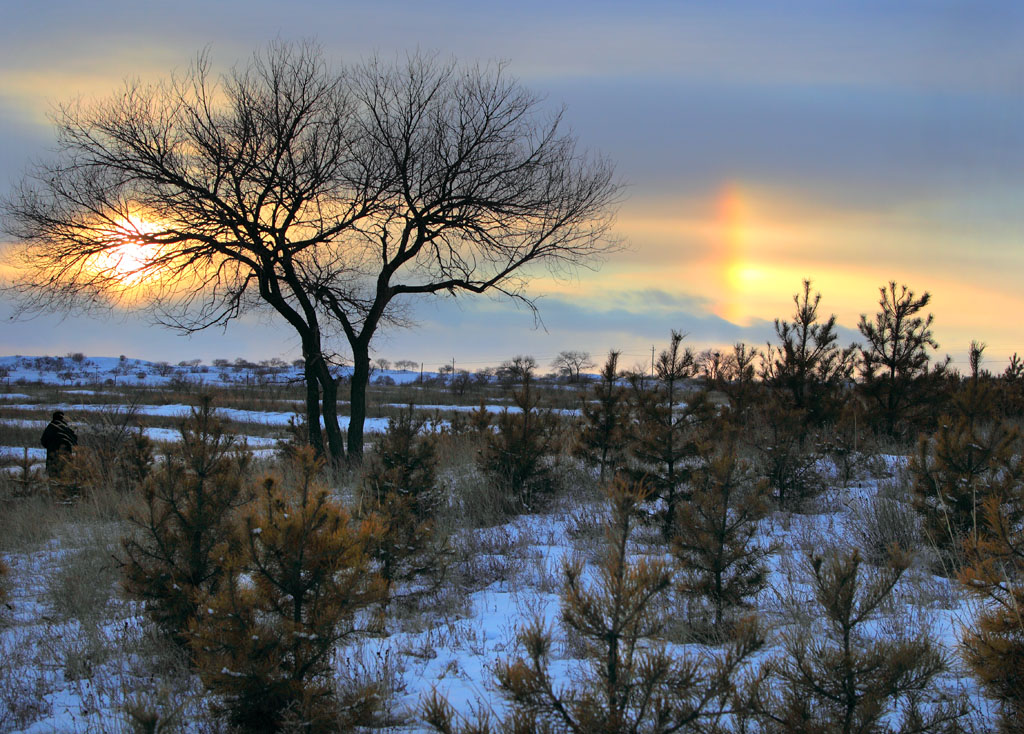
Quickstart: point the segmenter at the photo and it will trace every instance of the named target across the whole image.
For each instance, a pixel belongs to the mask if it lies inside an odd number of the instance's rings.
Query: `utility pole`
[[[653,380],[655,373],[655,347],[656,346],[652,345],[651,350],[651,376]]]

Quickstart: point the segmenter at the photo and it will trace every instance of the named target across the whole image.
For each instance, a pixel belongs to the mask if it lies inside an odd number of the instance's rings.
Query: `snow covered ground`
[[[500,712],[502,704],[494,689],[494,662],[517,654],[518,629],[539,616],[557,631],[552,670],[566,683],[578,664],[558,623],[561,561],[573,556],[594,557],[593,540],[572,537],[581,517],[592,520],[604,513],[601,503],[595,500],[547,514],[523,516],[497,527],[462,531],[454,540],[477,549],[467,570],[482,587],[450,591],[463,600],[440,612],[410,613],[389,623],[387,634],[365,637],[338,651],[338,667],[346,675],[386,681],[393,693],[387,708],[404,722],[385,729],[397,732],[427,731],[416,718],[424,697],[437,689],[459,711],[468,713],[482,704]],[[82,554],[96,553],[96,536],[64,529],[54,539],[29,552],[4,553],[4,559],[12,567],[14,593],[7,626],[0,631],[0,653],[6,660],[7,689],[0,685],[0,706],[19,702],[16,720],[9,718],[0,731],[40,732],[122,731],[132,696],[158,697],[157,685],[136,657],[147,643],[148,628],[136,605],[115,595],[112,575],[105,576],[111,598],[101,605],[100,620],[60,619],[58,593],[69,569],[81,563]],[[803,562],[806,550],[854,542],[857,504],[867,501],[888,479],[866,478],[849,488],[838,489],[823,497],[821,511],[799,515],[777,512],[761,522],[758,542],[772,545],[769,583],[756,601],[769,630],[769,647],[758,656],[763,660],[779,643],[779,635],[798,606],[807,614],[809,593]],[[954,666],[940,681],[944,690],[971,699],[977,722],[992,721],[993,711],[958,661],[957,648],[963,626],[970,621],[974,606],[957,586],[917,565],[905,575],[885,612],[871,622],[880,635],[899,635],[909,627],[929,630]],[[163,695],[188,699],[189,715],[201,716],[198,681],[186,675],[168,678]],[[705,647],[677,642],[672,647],[682,653],[700,654]],[[116,551],[115,542],[107,537],[100,543],[101,553]],[[657,551],[641,542],[634,550],[639,555]]]
[[[111,564],[125,526],[109,520],[78,521],[63,511],[38,529],[31,527],[41,520],[30,512],[15,525],[19,536],[0,539],[0,556],[9,567],[10,609],[0,612],[0,732],[128,732],[129,711],[148,708],[178,713],[183,731],[206,732],[208,700],[197,677],[158,642],[138,605],[117,591],[117,569]],[[437,689],[459,712],[468,713],[480,705],[500,712],[502,706],[494,685],[494,663],[517,654],[516,636],[521,627],[539,616],[557,632],[552,667],[558,684],[568,682],[579,661],[573,658],[578,648],[558,624],[563,560],[574,557],[594,560],[597,533],[580,532],[605,513],[601,501],[594,499],[561,500],[549,513],[521,516],[496,527],[458,530],[451,541],[462,550],[438,601],[389,620],[384,634],[363,637],[338,651],[336,667],[342,676],[385,682],[391,693],[387,706],[397,720],[384,731],[426,732],[417,715],[424,697]],[[807,551],[862,544],[864,510],[880,492],[892,494],[900,485],[905,457],[881,456],[863,464],[850,486],[831,486],[805,514],[777,512],[760,521],[757,542],[768,549],[769,582],[755,600],[768,632],[768,647],[759,654],[761,661],[779,649],[781,632],[802,617],[814,616],[804,562]],[[972,701],[979,731],[987,731],[995,713],[959,660],[958,643],[976,608],[957,583],[930,573],[923,553],[900,582],[890,604],[870,623],[878,635],[898,635],[914,629],[929,630],[952,666],[940,682],[943,689]],[[0,358],[11,393],[0,394],[0,407],[11,411],[55,408],[13,388],[18,380],[74,385],[75,379],[38,369],[36,358]],[[152,374],[158,367],[142,360],[92,359],[75,362],[82,375],[154,385],[174,378]],[[284,426],[295,413],[226,409],[221,414],[241,423]],[[135,405],[141,416],[179,417],[189,414],[189,405]],[[69,414],[128,409],[129,405],[61,404]],[[145,434],[158,441],[176,441],[179,432],[171,428],[145,427]],[[245,436],[246,444],[262,453],[272,452],[275,438]],[[664,556],[664,548],[638,541],[634,553]],[[12,427],[42,430],[45,421],[6,420]],[[673,651],[699,653],[704,648],[673,638]],[[417,407],[429,411],[469,410],[473,407],[437,404]],[[367,431],[385,430],[386,418],[368,419]],[[93,388],[63,389],[65,395],[92,395]],[[22,449],[0,446],[0,454],[18,458]],[[411,382],[419,374],[387,372],[389,376]],[[42,461],[43,449],[29,448],[29,458]],[[509,406],[489,402],[488,412],[504,411]],[[218,378],[209,372],[194,374],[208,382]],[[452,492],[459,477],[447,477]]]

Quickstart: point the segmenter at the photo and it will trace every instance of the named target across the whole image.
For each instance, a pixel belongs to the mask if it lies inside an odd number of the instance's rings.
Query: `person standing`
[[[66,421],[63,411],[55,411],[52,416],[51,422],[47,425],[41,437],[41,444],[46,450],[46,471],[49,477],[53,479],[58,477],[71,454],[73,446],[78,442],[76,433]]]

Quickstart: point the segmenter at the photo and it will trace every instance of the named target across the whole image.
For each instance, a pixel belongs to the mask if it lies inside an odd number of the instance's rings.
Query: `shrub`
[[[235,509],[249,500],[251,494],[245,484],[246,459],[235,451],[235,439],[226,433],[207,396],[181,425],[181,441],[167,454],[165,462],[147,479],[143,489],[143,507],[132,512],[127,519],[136,531],[122,541],[123,584],[128,592],[146,601],[148,611],[158,623],[181,643],[186,643],[188,623],[195,617],[201,594],[216,592],[223,575],[223,560],[228,554]]]
[[[62,559],[60,567],[48,580],[46,598],[47,605],[53,618],[60,621],[77,618],[83,628],[94,628],[99,626],[104,618],[104,611],[111,597],[111,592],[117,581],[117,572],[111,560],[110,549],[105,538],[97,531],[94,537],[88,538],[86,546],[67,553]]]
[[[870,564],[878,566],[883,565],[890,557],[894,547],[905,553],[911,553],[919,547],[921,534],[919,516],[908,503],[890,496],[875,494],[865,501],[851,504],[849,509],[850,529],[865,560]]]
[[[367,542],[379,529],[367,521],[353,527],[348,514],[314,480],[323,463],[308,448],[297,454],[298,487],[283,487],[273,478],[264,479],[260,500],[243,517],[238,528],[239,540],[227,559],[223,584],[202,599],[203,613],[191,621],[191,644],[203,682],[224,701],[231,724],[249,732],[275,732],[293,717],[302,722],[304,732],[343,731],[366,720],[374,710],[377,691],[371,685],[343,711],[335,700],[330,660],[338,643],[356,632],[353,617],[357,611],[382,599],[383,587],[370,575]]]
[[[82,432],[79,444],[61,472],[60,488],[75,494],[100,490],[113,490],[120,493],[132,492],[139,488],[150,474],[154,461],[153,444],[138,424],[137,406],[133,404],[124,409],[113,407],[87,414],[88,430]]]

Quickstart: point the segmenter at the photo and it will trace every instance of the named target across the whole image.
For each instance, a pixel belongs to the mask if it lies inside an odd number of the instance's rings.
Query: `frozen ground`
[[[0,732],[128,732],[126,711],[143,704],[180,711],[184,731],[206,731],[199,723],[208,701],[196,676],[155,653],[151,630],[135,603],[126,600],[117,589],[117,572],[111,561],[125,527],[115,522],[80,524],[69,518],[56,523],[47,535],[24,531],[27,539],[1,557],[11,567],[9,609],[0,615]],[[559,683],[568,682],[578,663],[572,656],[576,648],[557,625],[562,560],[576,555],[592,562],[597,551],[594,536],[578,532],[604,513],[598,500],[565,500],[548,514],[524,516],[491,528],[458,531],[453,543],[473,551],[459,557],[461,581],[443,589],[450,598],[427,609],[407,611],[388,621],[385,633],[361,639],[338,651],[336,668],[342,676],[385,681],[392,693],[388,705],[397,720],[384,731],[425,732],[416,715],[424,696],[437,689],[463,714],[478,706],[502,710],[493,686],[495,661],[517,654],[516,637],[519,628],[539,615],[557,630],[552,669]],[[794,618],[811,610],[803,560],[808,549],[820,550],[831,544],[857,546],[860,508],[898,479],[904,457],[876,457],[849,486],[828,489],[807,514],[775,513],[760,522],[758,542],[769,548],[769,582],[756,601],[769,633],[769,647],[760,654],[761,660],[778,648],[780,634]],[[959,661],[958,647],[963,628],[973,616],[973,603],[956,583],[930,573],[921,558],[900,583],[891,603],[870,623],[880,636],[918,628],[930,630],[953,666],[941,683],[947,691],[964,693],[974,703],[982,732],[994,713]],[[224,416],[247,423],[284,425],[293,413],[226,410]],[[143,415],[177,417],[188,413],[188,405],[138,406]],[[37,379],[21,358],[5,358],[10,380]],[[25,393],[13,392],[0,398],[2,407],[40,409]],[[124,363],[116,359],[88,361],[87,368],[103,375]],[[146,428],[147,436],[162,441],[175,441],[178,431],[166,428]],[[274,439],[249,436],[245,441],[260,452],[271,452]],[[701,655],[702,647],[674,640],[670,643],[681,653]],[[98,410],[98,406],[77,403],[63,407],[71,413]],[[635,554],[664,553],[664,549],[639,542]],[[43,421],[20,421],[16,426],[41,430]],[[427,410],[465,410],[465,406],[417,406]],[[384,430],[385,419],[372,419],[369,430]],[[150,371],[149,363],[132,361],[132,369]],[[32,448],[29,457],[42,460],[43,450]],[[489,403],[487,409],[495,413],[508,407]],[[90,394],[84,389],[64,393]]]
[[[365,638],[339,651],[337,666],[346,674],[387,680],[393,694],[388,708],[402,720],[386,730],[398,732],[426,731],[415,715],[424,697],[436,689],[465,714],[481,704],[501,711],[501,703],[494,691],[493,663],[516,653],[517,629],[539,615],[557,630],[561,561],[574,555],[594,559],[595,545],[569,532],[584,518],[600,517],[604,507],[594,500],[550,514],[523,516],[498,527],[466,531],[456,540],[478,549],[469,572],[484,585],[443,610],[422,613],[408,612],[388,623],[387,634]],[[24,719],[2,730],[39,733],[54,732],[118,731],[124,726],[124,709],[132,695],[155,686],[152,678],[146,679],[135,656],[145,643],[147,626],[133,604],[116,596],[111,574],[104,575],[110,599],[102,605],[101,619],[88,623],[62,618],[53,601],[68,567],[80,564],[83,542],[96,542],[87,532],[66,529],[36,550],[3,555],[12,569],[14,594],[7,626],[0,631],[0,654],[8,659],[2,676],[18,684],[0,697],[21,696]],[[801,567],[805,549],[855,543],[852,508],[879,490],[878,478],[826,494],[818,511],[804,516],[778,512],[762,521],[758,542],[775,547],[770,559],[770,582],[757,600],[773,645],[796,607],[806,607],[809,590]],[[908,627],[929,629],[954,665],[941,684],[949,692],[963,692],[972,699],[982,722],[993,714],[957,661],[957,647],[962,627],[972,617],[972,605],[956,584],[930,574],[920,564],[910,570],[898,586],[893,603],[871,623],[878,634],[891,635]],[[552,669],[566,683],[577,664],[559,631]],[[199,683],[187,677],[173,684],[191,691],[195,704]],[[679,653],[701,655],[705,647],[672,643]],[[95,658],[84,675],[82,656],[90,654]],[[643,542],[634,549],[638,555],[653,552]],[[116,551],[115,540],[108,540],[107,551]]]

